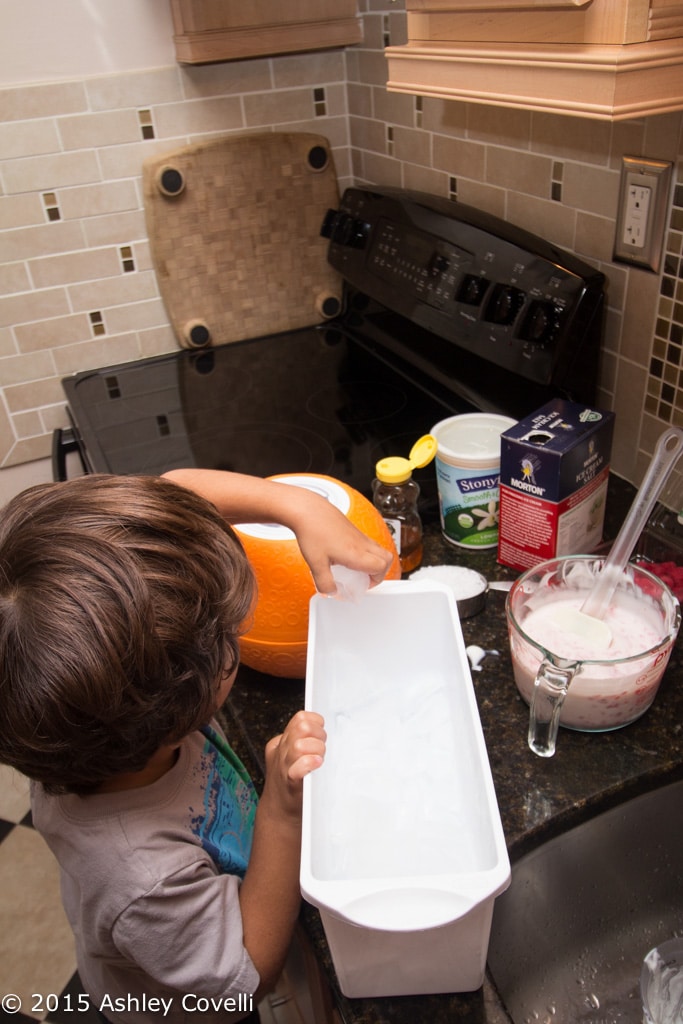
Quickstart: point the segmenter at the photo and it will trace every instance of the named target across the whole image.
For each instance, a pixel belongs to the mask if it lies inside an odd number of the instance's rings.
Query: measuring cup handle
[[[542,757],[551,757],[555,753],[561,708],[567,693],[569,686],[578,666],[574,663],[562,669],[546,659],[540,665],[535,680],[530,709],[530,716],[528,738],[528,745],[533,752]]]

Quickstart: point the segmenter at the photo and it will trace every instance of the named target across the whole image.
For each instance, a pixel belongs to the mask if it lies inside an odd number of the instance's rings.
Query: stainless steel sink
[[[511,887],[496,899],[489,951],[488,967],[503,1003],[515,1024],[641,1024],[642,1014],[639,992],[641,962],[649,950],[661,941],[683,933],[683,780],[634,798],[553,839],[513,863]]]

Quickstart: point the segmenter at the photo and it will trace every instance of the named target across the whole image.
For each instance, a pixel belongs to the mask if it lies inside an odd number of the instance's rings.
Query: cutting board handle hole
[[[210,329],[204,321],[198,320],[192,320],[184,325],[182,341],[185,347],[196,349],[205,348],[209,346],[212,340]]]
[[[318,172],[322,171],[327,167],[329,160],[329,155],[327,150],[322,145],[316,145],[309,150],[308,157],[308,163],[311,170]]]
[[[176,168],[169,165],[164,165],[158,171],[156,177],[156,183],[159,190],[162,194],[170,198],[174,198],[181,194],[185,188],[185,180],[183,174]]]

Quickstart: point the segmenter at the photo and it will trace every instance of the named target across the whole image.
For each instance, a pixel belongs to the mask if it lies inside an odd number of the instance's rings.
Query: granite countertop
[[[512,861],[544,840],[621,801],[683,775],[683,632],[677,643],[654,704],[641,719],[626,728],[607,733],[587,734],[561,729],[555,756],[548,759],[536,757],[527,747],[528,710],[514,684],[505,623],[505,592],[490,591],[483,612],[462,622],[465,643],[500,652],[484,658],[481,671],[472,674],[507,844]],[[473,1024],[505,1024],[509,1020],[488,977],[479,992],[463,994],[349,1000],[336,990],[334,973],[318,912],[304,903],[301,919],[335,994],[337,1008],[344,1024],[413,1024],[417,1020],[430,1020],[430,1024],[457,1021]],[[276,679],[242,666],[223,715],[231,741],[251,771],[258,788],[262,782],[263,749],[267,740],[282,729],[304,700],[304,680]],[[472,554],[446,543],[436,522],[425,522],[424,564],[463,564],[476,569],[490,580],[514,580],[519,573],[497,564],[495,549]],[[633,487],[616,477],[610,477],[604,535],[609,540],[615,536],[635,492]]]

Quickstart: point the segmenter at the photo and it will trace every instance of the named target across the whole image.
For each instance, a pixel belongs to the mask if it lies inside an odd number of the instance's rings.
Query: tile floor
[[[33,828],[31,822],[28,780],[6,766],[0,764],[0,999],[12,992],[21,1002],[21,1011],[9,1013],[0,1006],[0,1021],[28,1024],[37,1020],[60,1024],[98,1024],[96,1015],[92,1010],[75,1012],[79,1005],[78,996],[82,991],[76,969],[73,937],[60,902],[57,865],[43,840]],[[296,1002],[285,977],[275,993],[259,1006],[262,1024],[304,1024]],[[52,1013],[52,1001],[58,1002],[59,1009]]]

